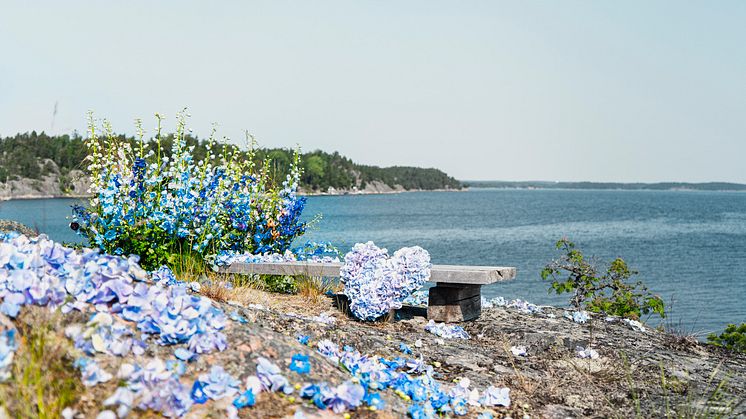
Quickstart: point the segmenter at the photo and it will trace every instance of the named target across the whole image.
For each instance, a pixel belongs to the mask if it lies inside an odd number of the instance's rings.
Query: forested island
[[[746,191],[746,184],[722,182],[693,183],[679,182],[635,183],[601,182],[561,182],[539,181],[463,181],[464,186],[474,188],[508,188],[531,189],[577,189],[600,190],[685,190],[708,191]]]
[[[78,135],[50,135],[34,132],[0,138],[0,198],[22,198],[84,195],[87,188],[84,179],[86,165],[83,161],[87,153],[84,138]],[[401,166],[383,167],[358,164],[336,152],[331,153],[319,150],[301,153],[301,165],[303,169],[301,180],[301,190],[306,193],[379,193],[420,190],[462,189],[462,183],[438,169]],[[288,148],[257,148],[255,156],[258,166],[268,162],[271,178],[278,182],[285,179],[294,151]],[[207,153],[208,141],[194,136],[186,136],[187,145],[194,147],[193,157],[201,160]],[[161,139],[163,153],[169,155],[174,135],[164,135]],[[117,134],[119,140],[130,142],[133,148],[138,147],[138,139]],[[220,144],[220,148],[231,150],[237,146],[230,144]],[[246,150],[241,151],[246,157]]]

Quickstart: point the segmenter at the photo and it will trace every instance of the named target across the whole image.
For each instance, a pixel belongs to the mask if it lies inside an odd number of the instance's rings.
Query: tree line
[[[336,152],[330,153],[319,150],[301,153],[301,163],[303,170],[300,186],[309,191],[326,191],[331,187],[339,189],[365,188],[368,183],[378,181],[392,187],[399,185],[407,190],[460,189],[462,184],[439,169],[398,166],[384,168],[375,166],[357,164]],[[50,136],[43,132],[33,132],[0,138],[0,182],[22,178],[38,179],[59,169],[59,175],[65,176],[72,170],[85,170],[84,159],[88,153],[83,138],[77,134]],[[287,148],[257,148],[255,158],[260,167],[264,161],[269,161],[271,165],[268,169],[275,182],[281,182],[287,174],[292,161],[294,150]],[[193,158],[200,161],[207,155],[208,141],[194,136],[186,136],[188,146],[194,146]],[[162,149],[167,155],[173,142],[173,135],[164,135],[161,140]],[[118,135],[117,140],[131,142],[134,149],[139,143],[134,137]],[[222,147],[230,152],[237,146],[225,143]],[[241,150],[242,156],[247,157],[246,150]],[[52,160],[57,167],[45,163]]]

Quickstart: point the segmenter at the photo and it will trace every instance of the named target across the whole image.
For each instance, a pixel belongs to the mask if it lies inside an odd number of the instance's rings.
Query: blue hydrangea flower
[[[297,337],[297,341],[303,345],[308,345],[309,341],[310,341],[310,337],[306,335],[298,335]]]
[[[345,285],[343,293],[350,299],[350,309],[354,316],[362,320],[374,320],[394,309],[401,308],[403,300],[421,287],[430,278],[430,257],[427,251],[419,247],[402,248],[389,257],[387,249],[378,248],[373,242],[357,243],[345,256],[344,263],[340,271],[341,282]]]
[[[309,361],[309,357],[307,355],[299,354],[294,354],[289,369],[299,374],[307,374],[310,372],[311,366]]]
[[[246,390],[233,400],[233,405],[238,409],[254,406],[255,402],[255,397],[254,393],[250,390]]]

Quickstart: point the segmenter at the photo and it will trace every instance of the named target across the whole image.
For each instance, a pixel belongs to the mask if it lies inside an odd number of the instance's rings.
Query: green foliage
[[[293,276],[277,275],[261,275],[260,278],[263,284],[262,288],[266,291],[285,294],[294,294],[298,292],[298,286],[296,280]]]
[[[719,335],[713,333],[708,336],[708,343],[709,343],[715,346],[722,347],[735,352],[746,353],[746,323],[742,323],[739,325],[733,324],[729,324],[724,331]]]
[[[540,273],[543,280],[552,279],[550,291],[554,290],[557,294],[572,293],[570,304],[578,309],[582,307],[592,312],[603,312],[610,315],[615,315],[638,320],[642,314],[657,314],[665,318],[665,309],[663,301],[659,296],[650,293],[641,281],[632,284],[628,283],[629,279],[638,273],[630,269],[623,259],[617,258],[606,267],[605,272],[601,273],[594,264],[585,257],[581,251],[576,249],[574,243],[566,239],[562,239],[556,243],[556,248],[564,253],[562,257],[549,263]]]
[[[301,165],[304,170],[300,187],[310,191],[326,191],[331,187],[338,189],[364,188],[367,183],[379,181],[392,187],[400,185],[405,189],[461,189],[461,183],[440,170],[398,166],[386,168],[356,164],[337,152],[329,153],[317,150],[301,154]],[[72,169],[85,170],[87,165],[82,163],[88,152],[83,138],[77,134],[57,136],[33,132],[0,139],[0,183],[16,178],[40,179],[44,175],[55,171],[46,159],[56,164],[62,179],[62,192],[68,192],[71,183],[66,177]],[[254,150],[258,169],[262,168],[265,161],[270,161],[267,172],[272,179],[273,186],[285,180],[293,155],[293,150],[282,148],[260,148]],[[192,154],[195,161],[201,161],[208,155],[209,141],[187,134],[183,134],[187,147],[194,147]],[[161,139],[161,150],[163,156],[170,157],[175,134],[162,134]],[[116,141],[128,143],[131,149],[137,150],[141,143],[134,137],[111,134]],[[216,151],[230,156],[238,148],[231,144],[224,144]],[[249,157],[247,151],[241,151],[237,155],[241,160]]]
[[[84,158],[86,157],[87,151],[82,138],[76,134],[57,136],[50,136],[42,132],[38,134],[34,131],[30,133],[18,134],[12,137],[0,138],[0,182],[5,182],[15,176],[23,178],[40,179],[43,175],[53,172],[54,168],[47,161],[54,162],[58,168],[80,169]]]

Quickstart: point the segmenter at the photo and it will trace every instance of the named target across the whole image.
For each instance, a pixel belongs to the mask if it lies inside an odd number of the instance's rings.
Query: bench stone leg
[[[443,284],[439,283],[434,287],[430,288],[429,293],[427,313],[427,318],[439,322],[459,322],[466,321],[478,318],[481,312],[481,285],[467,285],[459,286],[452,284]]]

